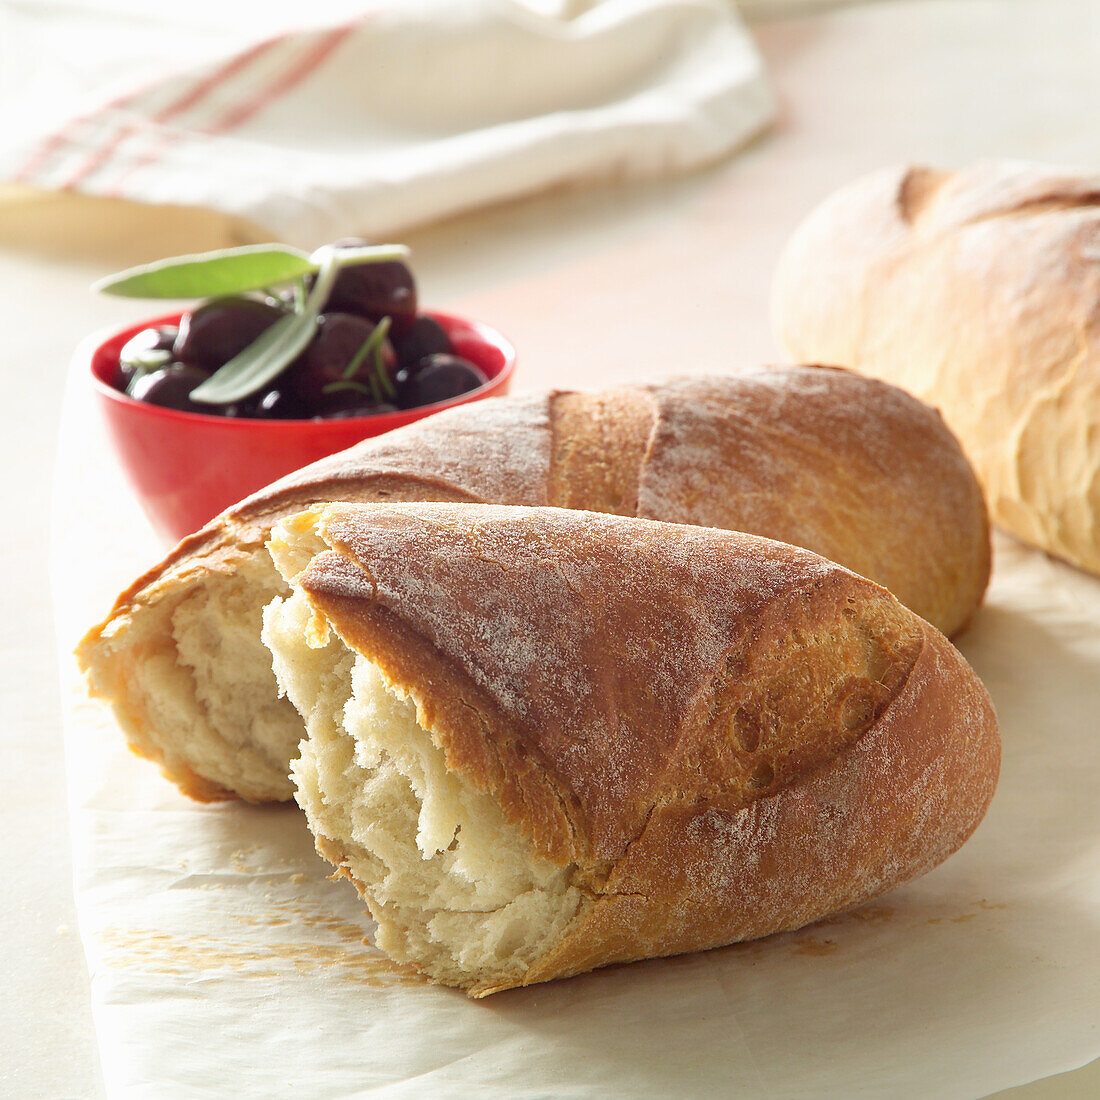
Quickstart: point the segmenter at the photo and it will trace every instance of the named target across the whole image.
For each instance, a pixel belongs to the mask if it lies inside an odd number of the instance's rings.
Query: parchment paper
[[[88,962],[107,1093],[113,1097],[298,1096],[516,1096],[973,1097],[1079,1066],[1100,1055],[1100,581],[999,537],[994,580],[986,606],[959,645],[988,685],[999,712],[1005,749],[1000,787],[985,822],[961,852],[927,876],[851,913],[791,934],[696,955],[636,964],[473,1002],[404,973],[363,941],[372,928],[349,884],[330,882],[297,809],[193,804],[128,751],[107,712],[85,698],[69,652],[81,632],[104,615],[117,591],[161,554],[114,461],[81,379],[70,378],[56,488],[54,583],[64,683],[77,905]]]

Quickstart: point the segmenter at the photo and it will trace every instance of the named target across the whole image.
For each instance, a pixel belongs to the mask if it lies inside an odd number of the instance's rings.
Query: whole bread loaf
[[[482,402],[444,412],[314,464],[244,501],[189,538],[120,596],[108,618],[85,637],[77,652],[94,692],[110,701],[134,751],[157,762],[190,796],[207,799],[239,796],[252,801],[290,799],[289,768],[302,734],[301,719],[276,690],[269,655],[259,640],[261,607],[286,589],[263,547],[275,522],[318,501],[446,501],[565,507],[746,531],[806,547],[886,586],[908,606],[949,634],[964,626],[980,602],[989,576],[989,530],[980,490],[959,446],[936,413],[896,388],[841,370],[798,367],[629,387],[598,393],[556,392]]]
[[[842,364],[894,383],[939,408],[965,448],[983,484],[993,520],[1024,541],[1100,574],[1100,179],[1021,163],[986,163],[955,173],[920,167],[893,168],[865,177],[831,196],[796,230],[781,259],[773,286],[776,334],[793,359]]]
[[[802,549],[732,532],[560,509],[441,504],[323,505],[278,525],[270,549],[294,592],[265,609],[264,632],[280,683],[305,718],[308,735],[292,773],[319,851],[358,887],[378,925],[378,946],[433,978],[478,996],[623,961],[708,948],[800,926],[859,903],[935,866],[971,835],[994,792],[1000,743],[989,697],[967,663],[944,637],[875,584]]]

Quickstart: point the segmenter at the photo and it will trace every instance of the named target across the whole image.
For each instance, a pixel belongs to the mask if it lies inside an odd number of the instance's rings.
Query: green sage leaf
[[[306,348],[313,337],[317,315],[305,313],[291,313],[275,322],[250,345],[193,390],[190,395],[191,400],[205,404],[222,404],[235,402],[250,396],[279,374]]]
[[[113,295],[140,298],[185,298],[216,297],[263,289],[318,271],[318,266],[314,258],[302,251],[284,245],[262,244],[165,259],[128,269],[93,283],[93,290]]]

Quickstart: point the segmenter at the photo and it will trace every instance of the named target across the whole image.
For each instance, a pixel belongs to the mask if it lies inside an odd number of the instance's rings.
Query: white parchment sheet
[[[62,430],[53,543],[57,620],[64,673],[77,908],[93,979],[91,996],[110,1097],[351,1096],[511,1096],[972,1097],[1083,1065],[1100,1051],[1100,581],[1000,537],[990,598],[960,645],[992,692],[1000,718],[1005,751],[999,789],[985,822],[964,849],[931,874],[850,914],[791,934],[702,954],[621,967],[473,1002],[404,974],[362,940],[371,928],[350,884],[330,882],[297,809],[193,804],[127,750],[106,711],[85,699],[69,653],[79,634],[106,612],[116,592],[161,555],[110,453],[82,380],[71,380]]]

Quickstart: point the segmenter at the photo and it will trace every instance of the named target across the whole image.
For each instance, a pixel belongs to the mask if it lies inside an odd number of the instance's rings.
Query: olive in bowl
[[[472,362],[454,354],[441,353],[427,356],[410,368],[403,368],[397,375],[397,396],[401,407],[411,408],[448,401],[485,385],[487,381],[485,374]]]

